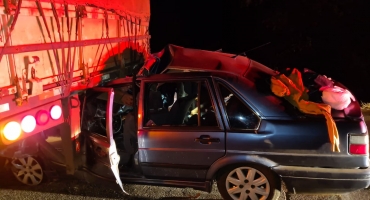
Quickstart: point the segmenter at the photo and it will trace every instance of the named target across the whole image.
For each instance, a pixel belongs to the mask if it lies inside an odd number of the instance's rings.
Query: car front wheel
[[[220,193],[225,200],[275,200],[279,198],[280,194],[280,182],[273,173],[269,169],[253,165],[246,166],[230,167],[225,169],[217,181],[217,185]]]

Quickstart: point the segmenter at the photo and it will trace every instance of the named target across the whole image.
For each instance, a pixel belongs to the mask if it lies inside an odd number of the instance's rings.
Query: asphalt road
[[[67,177],[54,182],[47,182],[35,187],[25,186],[19,183],[11,174],[4,172],[0,172],[0,200],[23,200],[48,199],[52,200],[61,199],[75,200],[90,199],[102,200],[105,199],[119,199],[136,200],[141,199],[145,200],[154,199],[221,199],[215,186],[212,193],[206,193],[187,188],[185,189],[137,185],[124,185],[125,189],[133,196],[128,197],[122,194],[118,188],[111,188],[89,184],[80,181],[72,177]],[[293,200],[370,200],[370,190],[362,190],[351,193],[334,195],[289,195],[286,199]],[[286,195],[284,195],[278,200],[284,200]]]

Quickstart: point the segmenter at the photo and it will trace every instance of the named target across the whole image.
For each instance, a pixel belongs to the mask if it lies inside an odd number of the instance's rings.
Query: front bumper
[[[366,188],[370,186],[370,168],[362,169],[347,169],[325,168],[290,166],[278,166],[271,169],[280,175],[286,186],[289,192],[298,193],[343,193],[350,192],[361,189]]]

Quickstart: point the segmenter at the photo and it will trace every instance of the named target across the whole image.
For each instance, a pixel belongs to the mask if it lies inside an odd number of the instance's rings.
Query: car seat
[[[169,113],[170,126],[171,125],[179,125],[183,124],[185,117],[186,117],[190,107],[194,102],[197,95],[196,94],[192,94],[185,97],[179,98],[173,105]]]
[[[146,122],[149,122],[147,121],[152,120],[156,125],[160,125],[167,124],[168,114],[168,110],[164,108],[164,104],[162,99],[162,95],[160,92],[156,91],[150,91],[149,96],[149,100],[147,106],[147,112],[148,117],[146,118]]]
[[[161,93],[157,91],[150,91],[149,94],[148,109],[149,107],[150,112],[156,112],[162,109],[163,107],[163,103],[161,95]]]

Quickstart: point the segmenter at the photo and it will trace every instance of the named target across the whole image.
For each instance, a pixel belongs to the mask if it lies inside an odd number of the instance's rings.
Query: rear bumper
[[[341,193],[350,192],[361,189],[366,188],[370,186],[370,168],[364,169],[346,169],[324,168],[305,167],[287,166],[278,166],[273,168],[272,168],[276,173],[280,175],[283,181],[284,181],[289,192],[298,193]]]

